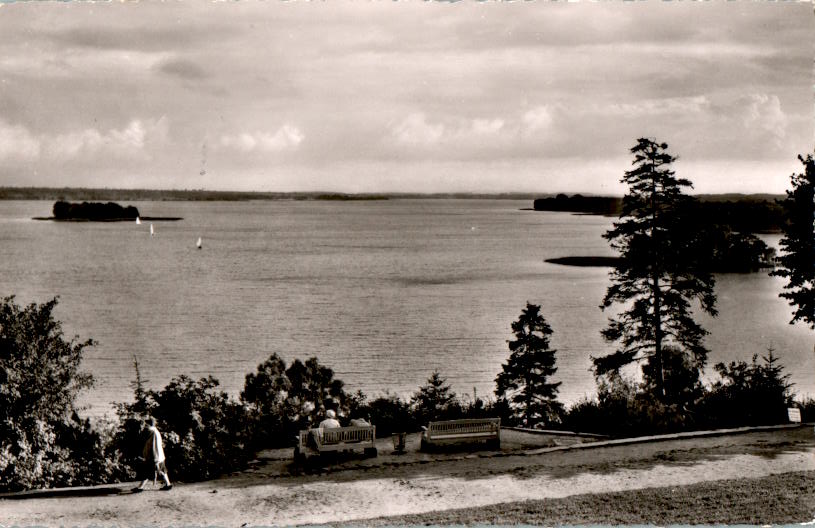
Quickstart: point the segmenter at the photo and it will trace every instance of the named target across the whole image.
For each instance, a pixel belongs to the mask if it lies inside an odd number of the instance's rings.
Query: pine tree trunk
[[[662,346],[662,340],[661,319],[660,315],[661,307],[661,292],[659,286],[659,276],[655,273],[653,279],[654,313],[654,321],[655,355],[658,389],[663,398],[665,397],[665,388],[663,367]]]

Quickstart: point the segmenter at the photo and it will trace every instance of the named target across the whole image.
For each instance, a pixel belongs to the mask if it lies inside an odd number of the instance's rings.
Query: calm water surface
[[[248,373],[274,352],[289,362],[316,356],[352,389],[376,396],[386,391],[408,396],[437,368],[459,394],[492,395],[495,378],[507,356],[512,324],[528,301],[540,305],[554,332],[552,343],[557,350],[561,399],[569,403],[594,392],[590,357],[614,350],[599,336],[607,317],[598,307],[608,284],[607,269],[566,267],[544,263],[545,258],[572,255],[612,255],[601,234],[610,227],[610,218],[522,210],[530,202],[501,200],[390,200],[369,202],[134,202],[144,216],[183,216],[182,222],[154,222],[155,236],[149,236],[149,223],[57,223],[30,220],[34,216],[50,216],[51,201],[0,202],[0,295],[16,294],[18,302],[43,302],[58,294],[57,314],[67,335],[99,341],[85,352],[83,366],[96,377],[96,386],[81,397],[89,415],[110,414],[111,402],[130,400],[134,355],[150,388],[162,388],[174,375],[215,376],[226,391],[237,396]],[[750,358],[772,346],[782,359],[799,395],[815,394],[815,336],[802,325],[789,326],[790,308],[777,295],[784,281],[761,274],[718,276],[719,317],[700,319],[709,331],[710,363]],[[198,236],[203,237],[203,250],[194,247]]]

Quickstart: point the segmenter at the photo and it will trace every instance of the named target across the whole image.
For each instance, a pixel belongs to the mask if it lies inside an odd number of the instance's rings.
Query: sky
[[[632,166],[631,148],[641,136],[668,143],[677,175],[692,180],[695,193],[784,193],[792,173],[802,170],[796,156],[813,152],[815,119],[813,68],[815,20],[812,2],[728,1],[482,2],[245,0],[230,2],[8,2],[0,7],[0,186],[22,186],[346,192],[513,192],[623,194],[622,174]]]

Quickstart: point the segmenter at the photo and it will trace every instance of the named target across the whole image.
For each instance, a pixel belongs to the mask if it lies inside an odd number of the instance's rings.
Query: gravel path
[[[153,491],[137,494],[0,500],[0,525],[33,525],[56,526],[93,525],[137,526],[152,525],[215,525],[222,526],[315,524],[352,521],[388,515],[425,512],[508,502],[664,486],[681,486],[707,481],[761,476],[815,469],[815,436],[811,427],[704,438],[693,438],[532,454],[512,453],[449,453],[432,456],[417,454],[401,459],[386,455],[363,461],[347,460],[320,474],[291,475],[286,461],[271,455],[252,470],[214,481],[176,486],[171,492]]]

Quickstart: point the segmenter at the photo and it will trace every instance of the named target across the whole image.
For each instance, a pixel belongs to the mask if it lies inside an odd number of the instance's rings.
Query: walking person
[[[173,488],[167,472],[165,461],[165,457],[161,435],[156,426],[156,421],[152,416],[146,420],[147,428],[147,437],[143,449],[143,460],[141,470],[142,483],[133,491],[139,492],[144,490],[151,477],[156,481],[156,475],[160,475],[164,482],[164,486],[159,489],[167,491]]]

